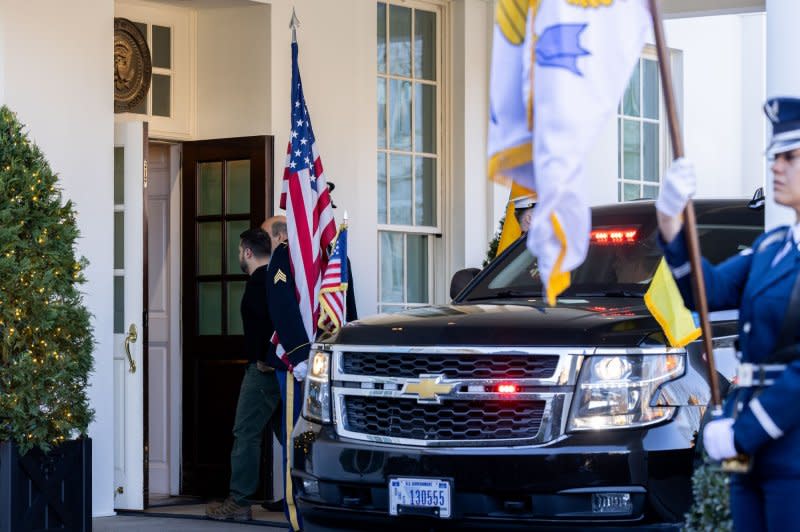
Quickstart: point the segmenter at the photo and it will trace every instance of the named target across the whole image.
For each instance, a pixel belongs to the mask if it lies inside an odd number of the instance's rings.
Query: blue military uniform
[[[276,367],[276,371],[285,409],[283,413],[283,475],[286,506],[285,513],[292,530],[302,530],[302,520],[295,503],[294,489],[290,475],[291,465],[291,436],[294,425],[301,412],[303,400],[302,386],[294,377],[291,372],[295,366],[309,358],[310,343],[304,326],[297,299],[295,283],[291,268],[288,245],[283,242],[273,251],[267,274],[267,281],[269,288],[268,309],[281,345],[286,353],[276,357],[274,345],[271,351],[273,355],[269,359]]]
[[[787,530],[800,528],[800,516],[797,499],[800,488],[800,398],[800,359],[776,362],[774,357],[794,284],[800,271],[800,244],[791,227],[783,226],[769,231],[759,237],[751,247],[715,266],[703,259],[702,265],[709,311],[739,309],[739,343],[741,351],[741,363],[737,372],[739,379],[729,392],[724,409],[725,417],[734,418],[733,431],[734,443],[738,451],[750,456],[752,467],[748,474],[733,474],[731,481],[731,506],[736,528],[743,530]],[[776,154],[800,148],[800,100],[775,99],[766,104],[767,115],[775,124],[770,152]],[[694,308],[690,271],[685,235],[682,231],[671,243],[662,245],[666,259],[673,273],[687,307]],[[793,344],[800,342],[800,324],[794,327]]]

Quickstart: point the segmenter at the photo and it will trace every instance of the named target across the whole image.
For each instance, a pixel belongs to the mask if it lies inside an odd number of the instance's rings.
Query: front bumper
[[[697,413],[680,409],[669,423],[640,430],[624,430],[571,434],[544,446],[449,448],[425,448],[374,443],[340,438],[332,426],[322,426],[301,418],[294,432],[294,466],[292,473],[301,512],[306,519],[342,519],[407,522],[388,514],[388,481],[391,476],[452,478],[452,518],[435,522],[460,528],[472,524],[499,528],[505,525],[611,526],[640,525],[647,523],[680,521],[691,502],[691,476],[695,457],[694,434],[687,430]],[[630,512],[612,514],[593,511],[592,494],[605,492],[629,492],[632,508]]]

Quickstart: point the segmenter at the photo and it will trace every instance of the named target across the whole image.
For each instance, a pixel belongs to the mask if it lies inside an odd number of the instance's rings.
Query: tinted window
[[[595,216],[593,231],[599,231],[606,234],[626,229],[628,239],[613,243],[600,243],[601,238],[592,240],[585,262],[572,273],[572,285],[563,296],[614,295],[625,293],[640,295],[646,291],[662,257],[661,250],[657,242],[657,230],[653,214],[636,216],[609,213],[605,216]],[[518,295],[542,296],[542,286],[535,260],[520,240],[515,246],[512,252],[491,265],[487,273],[465,298],[466,300],[490,297],[511,297]],[[698,233],[703,256],[714,265],[748,247],[763,231],[762,225],[734,225],[726,223],[703,223],[702,218],[698,217]]]

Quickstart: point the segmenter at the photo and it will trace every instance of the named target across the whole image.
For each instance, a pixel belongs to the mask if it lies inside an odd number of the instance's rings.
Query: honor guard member
[[[302,521],[296,506],[290,471],[292,443],[291,436],[295,421],[300,414],[303,400],[302,383],[305,379],[310,348],[310,342],[305,329],[297,298],[295,282],[292,272],[288,244],[284,241],[273,251],[267,274],[267,281],[269,285],[268,310],[280,343],[285,351],[279,358],[276,373],[284,406],[283,417],[283,469],[285,513],[292,530],[302,530]],[[276,346],[272,346],[273,353]]]
[[[529,229],[536,201],[535,195],[527,194],[512,200],[514,204],[514,213],[520,227],[521,233],[527,233]]]
[[[800,351],[797,344],[800,339],[800,177],[800,98],[774,98],[766,102],[765,111],[774,128],[767,153],[774,176],[773,195],[775,202],[795,210],[795,225],[778,227],[763,234],[747,249],[717,265],[712,265],[704,259],[702,264],[709,310],[739,309],[739,340],[741,363],[737,369],[737,376],[726,400],[723,417],[709,421],[703,432],[704,447],[713,460],[731,459],[741,454],[749,458],[749,472],[732,474],[730,481],[731,507],[735,529],[745,531],[774,530],[800,530],[800,423]],[[695,190],[695,178],[692,166],[684,159],[678,159],[666,172],[656,204],[659,225],[665,256],[688,308],[694,308],[690,279],[690,265],[680,215]]]

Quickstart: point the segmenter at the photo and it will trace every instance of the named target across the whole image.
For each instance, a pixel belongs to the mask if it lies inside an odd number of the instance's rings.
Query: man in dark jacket
[[[269,341],[274,329],[269,315],[267,302],[269,285],[268,273],[271,251],[271,242],[268,234],[260,229],[250,229],[240,234],[239,257],[241,269],[249,276],[241,303],[241,309],[246,353],[248,362],[239,395],[233,432],[235,438],[231,454],[230,496],[222,502],[208,505],[206,515],[212,519],[241,521],[252,519],[250,504],[247,499],[258,487],[260,479],[260,461],[263,430],[275,414],[280,418],[280,391],[274,368],[277,359],[267,360]],[[279,425],[274,425],[276,434],[280,438]]]

